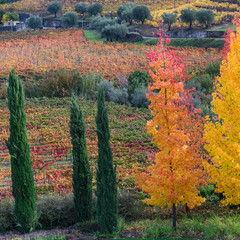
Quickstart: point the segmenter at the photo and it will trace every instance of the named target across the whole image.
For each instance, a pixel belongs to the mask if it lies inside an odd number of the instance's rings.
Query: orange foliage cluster
[[[67,69],[75,69],[83,73],[94,73],[103,75],[106,79],[115,79],[119,75],[124,76],[129,74],[135,70],[148,70],[148,64],[144,54],[152,48],[156,50],[156,46],[152,47],[144,45],[114,43],[92,42],[87,42],[81,29],[79,30],[72,30],[64,32],[60,31],[49,32],[45,35],[35,36],[25,39],[16,39],[13,41],[0,41],[0,73],[5,74],[15,67],[17,73],[26,73],[29,71],[34,71],[40,73],[54,69],[64,68]],[[180,56],[188,72],[199,71],[203,71],[206,65],[219,60],[220,56],[218,50],[208,50],[192,48],[174,48],[176,56]]]

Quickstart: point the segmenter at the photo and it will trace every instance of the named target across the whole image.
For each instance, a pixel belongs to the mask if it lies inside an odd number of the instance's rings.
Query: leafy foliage
[[[123,20],[127,22],[129,22],[130,26],[132,24],[133,16],[132,14],[133,10],[134,6],[135,8],[135,4],[134,4],[130,2],[125,4],[124,4],[120,6],[119,7],[117,11],[117,14],[121,21],[123,21]]]
[[[54,1],[52,2],[48,5],[47,9],[51,14],[55,14],[55,18],[56,18],[56,14],[62,11],[62,6],[61,2],[58,1]]]
[[[71,104],[70,127],[71,140],[73,147],[72,156],[73,154],[73,179],[72,183],[73,185],[74,199],[74,203],[78,222],[82,222],[86,221],[91,220],[92,216],[93,207],[92,200],[92,175],[90,169],[88,157],[87,152],[87,148],[85,134],[85,124],[82,110],[80,105],[77,105],[75,98],[73,94]]]
[[[77,23],[78,18],[76,14],[73,12],[69,11],[65,13],[64,14],[62,18],[62,20],[63,24],[67,26],[68,27],[74,27]]]
[[[162,18],[164,22],[164,24],[167,24],[168,26],[168,31],[172,30],[171,29],[171,25],[177,21],[177,14],[175,13],[163,13]]]
[[[37,28],[41,28],[42,26],[42,18],[38,16],[31,15],[27,20],[27,24],[29,28],[36,30]]]
[[[208,172],[208,174],[212,183],[216,183],[217,188],[217,192],[223,193],[224,197],[222,201],[223,204],[240,204],[240,192],[239,175],[238,173],[240,157],[239,148],[240,139],[239,130],[239,121],[240,111],[239,104],[240,100],[239,65],[239,55],[240,29],[238,24],[237,29],[237,33],[232,33],[230,36],[230,40],[229,51],[222,63],[220,70],[220,77],[217,78],[216,90],[213,94],[213,98],[212,103],[213,107],[212,111],[216,116],[213,121],[207,116],[207,123],[205,126],[205,139],[207,143],[205,148],[209,153],[212,158],[212,163],[205,166]]]
[[[24,96],[22,83],[18,80],[14,70],[9,74],[8,97],[8,106],[10,113],[10,136],[7,142],[7,145],[11,158],[12,194],[15,199],[14,212],[15,221],[18,227],[21,232],[29,232],[34,230],[37,221],[36,202],[36,195],[33,172],[32,164],[30,158],[30,150],[27,136],[26,121],[26,115],[24,111]]]
[[[173,52],[167,52],[163,44],[162,37],[163,33],[159,32],[159,42],[158,47],[160,48],[158,52],[151,51],[148,55],[150,60],[149,64],[151,68],[150,75],[153,82],[149,84],[148,91],[149,91],[148,98],[151,102],[149,107],[154,118],[147,122],[147,126],[148,132],[152,135],[154,144],[158,147],[159,151],[155,156],[154,165],[147,167],[146,171],[136,173],[136,179],[137,185],[150,195],[150,199],[144,200],[149,204],[153,205],[173,207],[173,228],[176,228],[175,207],[179,204],[186,204],[190,208],[201,204],[205,200],[199,194],[198,186],[204,184],[204,179],[205,173],[203,170],[201,151],[202,138],[201,133],[203,126],[203,122],[198,110],[194,108],[190,102],[191,98],[191,92],[184,90],[184,82],[187,78],[183,65]]]
[[[97,183],[97,189],[96,193],[97,197],[97,215],[101,233],[112,233],[116,230],[118,221],[117,198],[116,173],[116,169],[113,168],[113,160],[111,147],[109,142],[110,138],[109,124],[108,121],[107,110],[105,106],[104,94],[104,90],[105,89],[101,88],[98,93],[98,110],[96,120],[97,127],[98,145],[98,152]]]
[[[145,20],[150,19],[151,16],[149,8],[145,5],[140,5],[135,7],[134,7],[132,11],[132,15],[134,20],[136,21],[140,21],[143,24]]]
[[[196,18],[199,23],[204,25],[207,29],[209,25],[209,24],[214,21],[214,12],[210,9],[201,9],[203,10],[199,10],[196,14]]]
[[[182,11],[181,9],[181,14],[180,16],[181,20],[185,23],[189,23],[189,27],[190,29],[192,28],[192,24],[196,19],[196,10],[192,9],[183,9]]]
[[[75,11],[81,14],[87,13],[88,4],[84,3],[77,3],[75,6]]]
[[[87,8],[87,12],[89,15],[90,16],[95,16],[102,13],[103,9],[102,3],[101,5],[99,2],[97,2],[91,5]]]

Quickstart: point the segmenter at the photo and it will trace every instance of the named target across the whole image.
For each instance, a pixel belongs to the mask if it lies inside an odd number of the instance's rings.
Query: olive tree
[[[196,20],[196,10],[192,9],[191,9],[186,8],[182,10],[181,11],[180,20],[181,18],[182,22],[187,23],[189,23],[189,29],[193,28],[192,27],[192,23]]]
[[[62,11],[62,4],[60,2],[56,1],[53,2],[49,4],[47,9],[49,13],[50,12],[51,14],[55,14],[55,18],[56,18],[56,14]]]
[[[213,11],[210,9],[201,9],[203,10],[199,10],[196,14],[196,18],[199,23],[204,25],[207,29],[209,25],[209,24],[214,21],[215,16]]]
[[[42,26],[42,18],[40,16],[36,16],[32,15],[27,19],[27,26],[32,29],[36,30],[37,28],[41,28]]]
[[[78,18],[76,14],[73,12],[69,11],[65,13],[62,18],[62,22],[65,26],[71,28],[69,27],[74,27],[77,23]]]
[[[175,13],[165,13],[165,11],[162,15],[162,17],[164,24],[167,24],[168,26],[168,31],[172,30],[171,29],[171,25],[177,21],[177,14]]]
[[[102,4],[101,4],[97,2],[98,3],[95,3],[91,5],[87,8],[87,12],[89,16],[95,16],[102,13],[103,9],[103,8]]]
[[[151,16],[150,11],[148,7],[144,5],[141,5],[134,7],[132,12],[133,18],[136,21],[141,21],[142,25],[146,19],[150,19]]]
[[[75,6],[75,11],[81,14],[87,13],[87,11],[88,5],[85,3],[77,3]]]

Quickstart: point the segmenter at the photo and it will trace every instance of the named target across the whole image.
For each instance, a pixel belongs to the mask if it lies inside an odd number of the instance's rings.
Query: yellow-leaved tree
[[[153,117],[147,124],[148,132],[152,135],[154,144],[158,147],[159,151],[156,155],[154,165],[150,166],[144,171],[140,172],[138,170],[135,176],[137,185],[145,192],[150,195],[150,199],[145,200],[146,203],[163,207],[167,206],[172,207],[173,213],[173,229],[176,229],[176,206],[180,204],[185,204],[190,208],[200,204],[206,200],[199,195],[199,191],[197,187],[205,183],[205,174],[202,162],[201,149],[203,130],[203,121],[199,113],[200,111],[194,108],[191,102],[191,92],[184,89],[184,82],[187,78],[183,65],[173,52],[169,52],[162,43],[165,37],[161,32],[158,45],[160,51],[152,51],[147,55],[150,59],[149,64],[151,69],[150,74],[152,81],[148,87],[149,94],[147,96],[151,103],[149,107]]]
[[[240,27],[237,23],[237,33],[232,32],[228,37],[230,38],[226,41],[228,45],[228,50],[222,63],[220,70],[220,77],[217,78],[216,90],[213,94],[212,106],[213,106],[212,110],[216,117],[212,120],[207,116],[207,122],[205,126],[205,139],[206,143],[205,148],[209,153],[212,158],[212,163],[206,163],[205,167],[208,173],[209,181],[216,184],[216,192],[223,193],[224,197],[222,203],[226,205],[231,204],[240,204]]]

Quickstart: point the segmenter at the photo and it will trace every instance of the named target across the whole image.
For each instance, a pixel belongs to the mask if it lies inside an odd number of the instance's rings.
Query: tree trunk
[[[176,206],[177,205],[173,204],[173,209],[172,207],[173,215],[173,230],[176,231]]]

